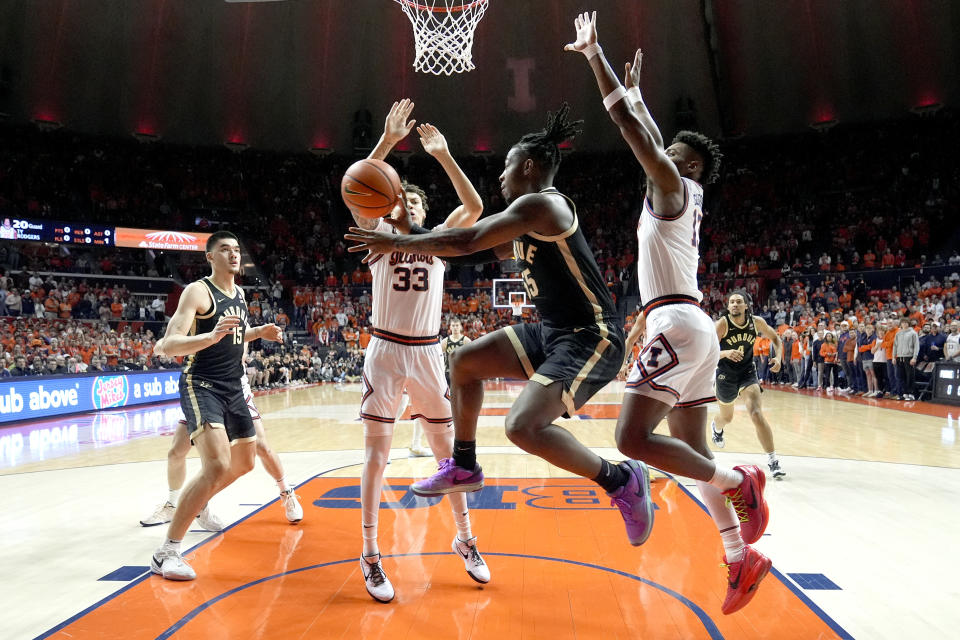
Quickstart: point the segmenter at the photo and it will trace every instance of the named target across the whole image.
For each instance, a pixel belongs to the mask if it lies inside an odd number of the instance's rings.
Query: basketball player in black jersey
[[[783,345],[781,338],[763,319],[752,315],[749,311],[750,295],[737,290],[729,295],[727,313],[715,322],[721,350],[716,375],[716,393],[720,412],[711,425],[712,440],[718,448],[724,448],[724,428],[734,418],[734,405],[738,397],[744,399],[749,415],[755,426],[758,438],[768,457],[768,466],[774,478],[780,480],[786,475],[781,467],[775,451],[773,432],[762,411],[761,402],[762,389],[759,382],[753,356],[753,347],[759,333],[771,340],[774,346],[776,355],[770,360],[770,370],[775,373],[782,367]]]
[[[180,380],[181,405],[187,422],[187,431],[202,461],[202,471],[184,489],[168,529],[167,538],[151,559],[151,571],[171,580],[193,580],[197,574],[181,557],[180,544],[193,519],[212,497],[254,466],[256,433],[240,384],[244,343],[260,338],[280,342],[283,338],[281,329],[272,323],[247,330],[247,307],[242,290],[234,281],[240,267],[240,248],[237,238],[232,233],[221,231],[211,235],[206,244],[206,257],[212,268],[211,275],[188,285],[181,295],[177,310],[169,322],[165,336],[155,346],[155,352],[162,356],[187,356]]]
[[[483,399],[483,381],[495,378],[530,379],[507,415],[505,427],[508,438],[522,449],[568,471],[597,482],[618,503],[633,544],[645,541],[653,517],[646,466],[633,460],[614,465],[592,452],[554,421],[562,415],[571,415],[618,374],[623,358],[624,338],[614,305],[580,225],[574,203],[552,186],[561,160],[558,145],[577,134],[579,123],[567,122],[569,107],[565,104],[555,113],[549,114],[546,129],[524,136],[510,149],[499,181],[508,209],[479,221],[473,227],[410,235],[393,235],[352,228],[345,238],[356,243],[348,251],[378,254],[398,250],[448,257],[469,255],[461,263],[477,264],[516,257],[528,296],[542,317],[541,323],[523,323],[500,329],[458,349],[451,357],[451,391],[456,437],[453,458],[443,460],[437,474],[410,487],[416,494],[426,496],[477,490],[483,486],[483,472],[476,462],[475,441],[477,422]]]
[[[449,323],[449,328],[450,334],[441,341],[441,348],[444,354],[445,362],[445,369],[448,385],[450,381],[450,362],[452,354],[458,349],[471,342],[471,339],[462,333],[462,322],[457,318],[452,318]]]

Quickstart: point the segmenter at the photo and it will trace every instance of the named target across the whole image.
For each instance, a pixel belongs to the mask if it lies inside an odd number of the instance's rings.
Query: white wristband
[[[625,97],[628,94],[621,84],[603,99],[603,104],[606,110],[610,110],[614,105]]]
[[[634,104],[638,103],[642,103],[643,101],[639,88],[634,86],[626,91],[626,95],[630,101],[630,102]]]
[[[585,56],[588,60],[594,57],[600,53],[602,49],[598,43],[592,43],[588,45],[581,51]]]

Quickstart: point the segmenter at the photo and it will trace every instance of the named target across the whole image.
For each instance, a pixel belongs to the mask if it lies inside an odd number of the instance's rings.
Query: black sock
[[[473,470],[476,465],[476,444],[475,440],[467,441],[455,440],[453,448],[453,458],[457,466],[469,470]]]
[[[592,480],[598,484],[608,493],[612,493],[627,483],[629,479],[628,473],[619,465],[615,465],[602,458],[602,466],[599,474]]]

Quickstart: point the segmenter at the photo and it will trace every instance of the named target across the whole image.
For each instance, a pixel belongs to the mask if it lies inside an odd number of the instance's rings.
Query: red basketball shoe
[[[753,544],[764,534],[769,518],[769,509],[763,495],[766,479],[764,472],[758,467],[753,465],[733,467],[744,475],[744,481],[736,488],[722,492],[732,504],[740,521],[741,537],[746,544]]]
[[[756,594],[759,584],[768,573],[772,565],[772,561],[750,546],[745,546],[740,561],[722,565],[728,568],[728,585],[726,597],[722,606],[722,613],[728,615],[740,610],[748,604]]]

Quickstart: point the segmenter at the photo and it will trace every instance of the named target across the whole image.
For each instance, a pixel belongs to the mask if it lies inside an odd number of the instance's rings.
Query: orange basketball
[[[402,190],[400,178],[392,166],[382,160],[370,159],[363,159],[350,166],[341,180],[341,196],[346,206],[357,215],[366,218],[378,218],[389,214],[397,204],[397,195]]]

